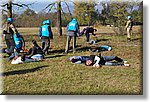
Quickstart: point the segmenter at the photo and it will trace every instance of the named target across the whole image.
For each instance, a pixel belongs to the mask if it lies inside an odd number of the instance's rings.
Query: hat
[[[11,22],[11,24],[14,20],[12,18],[8,18],[7,21],[7,22]]]

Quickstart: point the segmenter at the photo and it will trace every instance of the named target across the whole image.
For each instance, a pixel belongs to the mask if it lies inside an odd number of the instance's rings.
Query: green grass
[[[76,55],[90,55],[91,53],[86,48],[90,46],[85,43],[85,35],[77,39],[77,51],[74,55],[71,51],[68,55],[62,55],[65,47],[66,39],[65,33],[62,37],[58,37],[54,31],[54,38],[51,42],[51,54],[46,56],[45,60],[40,62],[27,63],[15,65],[11,65],[10,62],[3,58],[3,73],[5,76],[1,77],[3,80],[3,94],[76,94],[80,95],[85,94],[95,94],[106,95],[113,94],[136,95],[143,94],[142,83],[143,85],[142,78],[143,71],[142,64],[142,34],[139,32],[134,32],[132,36],[133,42],[126,42],[126,35],[122,35],[118,36],[112,34],[106,33],[108,34],[101,34],[101,32],[97,32],[97,38],[91,36],[91,39],[99,39],[98,45],[108,45],[112,46],[113,50],[108,52],[108,51],[102,53],[102,55],[116,55],[122,58],[127,60],[131,66],[130,67],[120,66],[104,66],[101,68],[88,67],[83,64],[73,64],[70,62],[68,62],[68,57]],[[26,48],[29,48],[31,44],[31,40],[36,39],[41,46],[41,41],[38,36],[36,36],[38,32],[38,28],[31,28],[29,29],[18,29],[23,35],[25,39],[26,43]],[[102,29],[100,28],[97,30],[102,31]]]

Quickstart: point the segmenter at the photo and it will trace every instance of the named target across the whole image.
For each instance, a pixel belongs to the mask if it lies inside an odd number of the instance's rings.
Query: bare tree
[[[12,0],[8,0],[7,3],[6,3],[2,5],[1,6],[1,7],[5,7],[6,5],[7,9],[8,10],[4,10],[4,9],[2,10],[7,12],[7,16],[10,18],[12,18],[12,7],[15,6],[21,7],[25,7],[29,8],[30,4],[31,5],[35,3],[28,4],[24,4],[18,3],[20,4],[12,2]]]
[[[55,5],[56,3],[57,7],[56,9],[57,11],[57,27],[59,36],[62,36],[62,20],[61,16],[63,11],[61,4],[63,2],[66,4],[71,17],[72,17],[72,15],[68,5],[67,2],[59,0],[56,1],[56,2],[48,4],[49,5],[45,7],[42,11],[48,9],[49,9],[48,12],[50,12]]]

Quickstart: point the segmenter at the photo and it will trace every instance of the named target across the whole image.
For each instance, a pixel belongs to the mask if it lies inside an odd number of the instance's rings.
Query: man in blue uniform
[[[73,53],[77,50],[75,49],[76,45],[76,40],[77,34],[79,31],[79,27],[78,23],[74,17],[71,22],[70,21],[67,27],[67,39],[65,51],[65,54],[67,54],[69,49],[69,45],[70,43],[72,37],[73,39]]]
[[[43,21],[43,26],[40,27],[40,37],[42,40],[42,49],[45,55],[47,53],[48,55],[48,50],[50,46],[50,39],[53,39],[53,34],[51,30],[50,21],[51,20],[47,20]]]
[[[9,55],[8,60],[11,60],[14,56],[15,43],[14,40],[13,36],[16,35],[14,36],[18,36],[18,32],[14,24],[12,23],[14,22],[13,18],[8,18],[6,24],[5,26],[4,24],[4,28],[3,33],[5,37],[6,45],[7,46],[6,53]]]

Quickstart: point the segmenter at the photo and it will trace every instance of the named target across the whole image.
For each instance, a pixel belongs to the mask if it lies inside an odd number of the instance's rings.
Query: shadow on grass
[[[44,57],[47,58],[52,58],[61,57],[65,55],[53,55],[55,56]]]
[[[85,46],[87,47],[82,47],[77,49],[77,51],[90,51],[88,50],[92,47]]]
[[[134,38],[136,39],[132,39],[132,41],[142,40],[142,38]]]
[[[59,49],[61,50],[55,50],[49,51],[50,55],[52,53],[62,53],[66,50],[63,49]]]
[[[40,70],[41,68],[48,67],[48,65],[44,65],[46,66],[41,66],[31,69],[27,69],[15,71],[6,72],[2,73],[0,73],[0,76],[5,76],[16,75],[17,74],[18,75],[23,74],[30,73]]]
[[[97,39],[97,43],[103,41],[107,41],[111,39]]]

